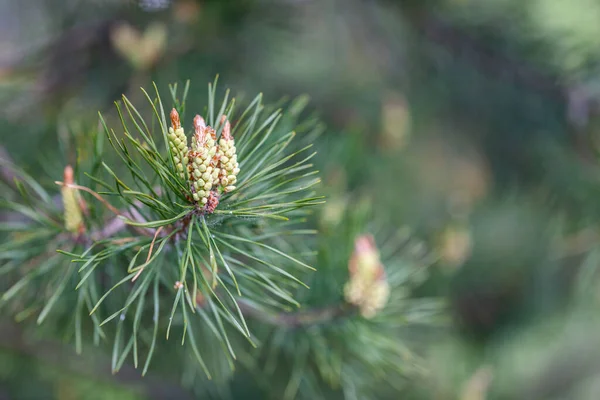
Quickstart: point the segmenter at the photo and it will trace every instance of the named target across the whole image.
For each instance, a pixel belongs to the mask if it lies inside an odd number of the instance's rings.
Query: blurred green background
[[[377,216],[396,230],[408,226],[440,255],[423,292],[448,299],[450,325],[422,350],[430,368],[430,384],[413,389],[414,399],[600,399],[600,364],[598,340],[598,274],[600,203],[600,170],[597,159],[600,82],[600,3],[593,0],[197,0],[37,0],[32,2],[3,0],[0,5],[0,143],[13,160],[48,183],[60,176],[62,162],[57,160],[63,137],[73,130],[95,129],[97,111],[107,111],[123,92],[134,101],[141,98],[138,88],[192,79],[189,104],[204,102],[205,84],[219,74],[222,83],[239,93],[263,92],[270,102],[307,93],[311,99],[310,107],[327,123],[327,133],[316,146],[328,200],[322,219],[344,216],[346,202],[367,197]],[[159,375],[143,379],[133,370],[111,376],[107,359],[91,350],[79,357],[58,340],[46,340],[42,331],[25,333],[12,320],[5,320],[0,327],[0,399],[97,399],[192,398],[172,377]],[[236,380],[233,398],[263,398],[243,376]]]

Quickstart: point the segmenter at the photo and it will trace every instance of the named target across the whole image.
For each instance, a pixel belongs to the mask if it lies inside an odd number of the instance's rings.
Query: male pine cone
[[[180,178],[188,184],[193,201],[204,206],[207,212],[213,212],[218,204],[219,194],[234,191],[239,171],[235,143],[231,132],[231,125],[224,114],[221,118],[223,127],[218,146],[216,131],[208,125],[200,115],[196,115],[194,119],[194,132],[190,148],[188,148],[187,138],[181,124],[179,115],[175,108],[171,110],[170,117],[172,125],[169,129],[168,140],[174,163]]]
[[[224,120],[224,125],[219,142],[218,151],[217,151],[219,166],[219,173],[218,177],[220,187],[223,192],[232,192],[235,188],[235,184],[237,181],[237,175],[239,172],[235,143],[232,135],[231,134],[231,125],[224,114],[221,119],[222,123]]]
[[[188,164],[188,155],[187,138],[181,125],[179,115],[177,111],[173,109],[170,114],[170,117],[172,125],[169,129],[168,140],[169,138],[169,144],[174,163],[180,178],[185,181],[187,179],[185,166]]]
[[[192,144],[191,149],[188,154],[188,170],[192,194],[194,201],[206,204],[214,183],[219,174],[216,159],[216,133],[211,127],[207,126],[202,116],[196,115],[194,119],[194,126],[195,132],[192,138]]]

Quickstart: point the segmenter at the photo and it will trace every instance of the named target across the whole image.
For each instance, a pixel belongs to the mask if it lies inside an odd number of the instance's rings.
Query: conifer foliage
[[[112,127],[112,121],[100,116],[101,130],[86,141],[91,148],[78,149],[80,163],[64,168],[63,179],[48,189],[6,159],[1,164],[14,175],[14,183],[0,205],[15,217],[2,226],[7,238],[1,246],[2,304],[20,321],[35,318],[39,324],[49,319],[71,319],[69,326],[79,352],[91,327],[94,342],[112,345],[112,371],[118,371],[127,359],[147,373],[160,335],[167,337],[169,346],[185,346],[208,376],[212,375],[204,356],[210,340],[197,332],[209,332],[222,350],[222,357],[232,366],[237,353],[228,337],[238,334],[254,346],[252,336],[239,305],[241,298],[252,302],[257,308],[285,309],[297,304],[290,294],[293,287],[304,284],[298,277],[303,270],[315,270],[305,262],[307,254],[294,249],[293,238],[315,233],[301,227],[309,208],[324,201],[312,189],[320,181],[310,163],[312,142],[322,129],[314,120],[303,124],[298,134],[294,129],[299,111],[294,102],[285,110],[264,106],[259,94],[240,113],[227,90],[221,102],[216,101],[216,81],[208,88],[208,103],[204,109],[194,106],[194,117],[188,121],[186,113],[189,81],[180,95],[176,84],[170,87],[173,108],[169,114],[155,86],[155,98],[142,89],[150,115],[143,115],[125,95],[116,105],[119,127]]]
[[[334,221],[329,218],[319,235],[311,228],[311,210],[325,201],[315,190],[320,180],[310,160],[316,155],[311,146],[324,129],[315,117],[305,117],[306,98],[267,107],[259,94],[241,111],[227,90],[217,103],[216,81],[208,85],[208,101],[205,109],[185,102],[191,84],[170,86],[171,104],[165,105],[156,86],[153,96],[141,89],[145,104],[137,108],[125,95],[116,105],[116,114],[99,117],[98,131],[81,141],[76,164],[67,166],[53,186],[38,181],[5,158],[0,165],[13,176],[0,205],[11,221],[1,223],[4,241],[0,248],[1,306],[18,320],[50,324],[73,339],[78,353],[90,342],[110,348],[113,373],[127,363],[147,374],[157,356],[177,357],[182,383],[204,398],[215,388],[219,399],[232,385],[240,369],[277,398],[324,398],[333,390],[348,398],[377,395],[383,398],[425,375],[420,357],[404,342],[404,331],[437,326],[443,305],[439,299],[408,296],[423,280],[436,256],[404,234],[372,226],[368,202],[353,204]]]

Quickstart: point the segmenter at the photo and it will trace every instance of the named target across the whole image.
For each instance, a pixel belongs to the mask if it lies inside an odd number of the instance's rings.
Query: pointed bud
[[[231,125],[229,121],[227,120],[225,115],[223,115],[222,120],[222,122],[224,118],[225,120],[223,128],[221,135],[221,138],[227,140],[232,140],[233,138],[231,134]]]
[[[193,123],[194,121],[194,129],[197,134],[201,132],[206,128],[206,124],[204,119],[199,115],[196,115],[194,118]]]
[[[77,190],[68,186],[74,184],[74,175],[73,168],[69,165],[67,165],[64,170],[63,178],[65,185],[61,188],[61,192],[63,207],[65,228],[72,233],[81,233],[84,229],[83,218],[81,209],[82,201]]]
[[[73,168],[69,165],[67,165],[64,170],[63,178],[65,184],[74,184],[74,173]]]
[[[175,129],[181,128],[180,118],[178,113],[176,109],[174,108],[173,108],[170,114],[171,123],[174,130]]]
[[[354,251],[350,258],[348,266],[349,272],[349,279],[344,288],[344,294],[347,302],[358,307],[361,314],[366,318],[371,318],[380,310],[384,307],[387,302],[389,295],[389,287],[384,268],[380,261],[380,257],[374,241],[373,237],[369,235],[361,235],[355,239]]]

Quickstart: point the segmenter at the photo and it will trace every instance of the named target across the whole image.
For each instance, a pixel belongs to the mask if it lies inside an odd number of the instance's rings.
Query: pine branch
[[[151,237],[154,235],[155,230],[138,228],[131,225],[128,225],[122,217],[125,217],[139,224],[143,224],[147,222],[145,219],[137,210],[143,206],[141,202],[135,201],[133,205],[124,211],[119,211],[119,215],[116,216],[107,220],[103,226],[90,233],[89,236],[93,242],[111,238],[123,231],[129,229],[140,234]]]
[[[91,241],[98,241],[109,238],[113,237],[129,227],[122,218],[114,217],[107,221],[105,225],[101,228],[96,230],[90,234]],[[135,216],[126,211],[122,214],[130,217],[130,219],[135,220],[140,222],[144,222],[139,215]],[[130,210],[133,211],[134,209]]]
[[[38,313],[38,324],[75,307],[74,330],[76,349],[82,350],[84,316],[89,313],[95,343],[112,340],[112,368],[116,373],[132,353],[134,365],[138,365],[142,347],[148,350],[142,374],[147,373],[161,330],[168,340],[176,331],[183,331],[181,341],[207,376],[211,376],[211,360],[204,360],[213,339],[224,351],[221,359],[232,368],[236,355],[228,337],[233,329],[252,344],[251,335],[238,301],[242,296],[254,299],[255,312],[265,305],[297,304],[288,293],[291,287],[303,284],[298,271],[314,270],[301,259],[292,237],[312,232],[301,227],[309,208],[324,201],[312,191],[317,183],[308,152],[320,125],[310,122],[298,126],[298,102],[289,114],[263,105],[259,94],[241,114],[235,112],[235,102],[227,91],[221,104],[216,103],[216,86],[210,83],[206,119],[198,114],[194,119],[192,141],[186,134],[184,114],[188,82],[180,99],[176,84],[170,88],[174,107],[168,117],[157,89],[154,100],[142,90],[154,117],[147,121],[125,96],[117,106],[117,117],[122,127],[122,137],[109,127],[110,119],[100,116],[102,132],[91,136],[91,149],[79,150],[92,157],[79,159],[84,163],[65,168],[63,181],[59,182],[63,207],[55,205],[52,196],[33,178],[10,163],[16,177],[15,196],[0,203],[1,208],[26,216],[24,224],[3,224],[9,240],[0,247],[0,272],[7,287],[0,304],[12,303],[20,321]],[[109,166],[103,150],[106,140],[121,163]],[[198,343],[194,332],[202,332],[203,344]],[[153,133],[158,132],[164,143],[159,146]],[[54,249],[70,258],[71,262],[54,253]],[[32,268],[26,271],[18,267],[30,263]]]

